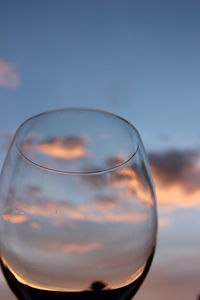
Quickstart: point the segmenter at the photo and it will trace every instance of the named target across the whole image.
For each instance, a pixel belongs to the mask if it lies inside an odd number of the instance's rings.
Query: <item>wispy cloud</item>
[[[20,85],[20,77],[17,69],[17,65],[0,58],[0,86],[7,88],[15,89],[16,88]]]
[[[64,252],[69,253],[88,253],[93,251],[102,247],[102,245],[100,243],[96,242],[91,242],[93,243],[83,243],[85,244],[77,243],[69,243],[65,244],[63,248]]]
[[[145,211],[135,211],[133,209],[128,208],[127,203],[132,205],[132,199],[126,198],[120,194],[104,195],[100,193],[96,196],[92,196],[90,204],[86,205],[83,203],[78,203],[74,204],[69,201],[50,197],[43,195],[41,186],[26,186],[24,190],[24,197],[15,198],[11,207],[5,210],[2,216],[5,221],[13,223],[21,223],[29,221],[30,222],[36,222],[41,219],[45,218],[45,222],[49,222],[53,225],[56,224],[61,226],[67,222],[86,221],[97,223],[107,222],[116,223],[127,223],[142,222],[147,220],[148,216]],[[125,205],[121,202],[128,201]],[[25,201],[27,197],[30,201]]]
[[[48,247],[51,249],[48,251],[53,251],[55,254],[55,251],[59,252],[61,254],[66,254],[64,253],[73,254],[85,254],[90,253],[98,249],[104,248],[103,247],[103,245],[98,241],[93,241],[93,242],[86,240],[84,241],[80,241],[82,240],[72,242],[60,240],[58,239],[49,239],[47,242],[45,239],[44,249],[48,243]],[[43,241],[39,241],[42,243],[43,245]]]
[[[49,222],[53,224],[55,220],[55,222],[66,223],[66,220],[95,222],[99,223],[103,222],[126,223],[142,222],[146,220],[149,216],[145,213],[139,213],[131,211],[127,208],[123,207],[119,210],[114,207],[110,207],[106,205],[107,209],[104,207],[95,203],[88,206],[82,204],[76,205],[71,204],[67,203],[54,203],[50,201],[42,204],[42,199],[40,204],[31,204],[20,200],[20,203],[17,203],[18,210],[22,210],[26,216],[17,215],[11,212],[3,214],[3,219],[8,222],[15,223],[19,223],[26,222],[28,218],[33,222],[33,218],[49,218]]]

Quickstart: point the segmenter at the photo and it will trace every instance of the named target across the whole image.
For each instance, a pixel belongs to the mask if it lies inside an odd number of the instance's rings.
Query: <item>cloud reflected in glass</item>
[[[60,138],[51,138],[48,140],[44,142],[42,142],[36,146],[36,150],[40,152],[57,158],[66,159],[72,160],[84,157],[88,155],[88,153],[84,147],[84,146],[86,139],[85,137],[65,137]]]
[[[57,226],[70,221],[84,221],[101,223],[105,222],[128,223],[141,222],[146,220],[148,216],[146,213],[141,213],[132,211],[125,207],[116,206],[111,204],[115,203],[115,200],[110,198],[107,203],[108,198],[99,198],[97,197],[93,203],[92,201],[90,207],[83,204],[73,204],[65,202],[56,203],[50,200],[46,200],[37,204],[28,203],[22,200],[16,202],[16,206],[18,211],[23,212],[24,215],[17,215],[14,208],[14,212],[6,212],[3,216],[4,221],[14,223],[22,223],[28,220],[34,221],[41,217],[45,218],[49,218],[49,222],[52,222],[52,226],[56,222]]]
[[[29,151],[33,152],[36,151],[38,156],[40,153],[41,155],[45,155],[59,159],[68,160],[73,160],[81,158],[88,156],[88,152],[85,148],[85,144],[88,139],[86,136],[68,136],[64,137],[50,137],[44,140],[35,142],[35,140],[31,138],[26,139],[22,146],[25,153]]]

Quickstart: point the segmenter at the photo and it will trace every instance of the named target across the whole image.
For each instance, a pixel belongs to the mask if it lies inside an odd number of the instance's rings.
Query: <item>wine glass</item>
[[[153,256],[156,242],[157,216],[154,189],[146,155],[139,135],[135,127],[123,118],[104,111],[80,108],[66,108],[45,112],[34,116],[23,123],[16,132],[6,158],[0,180],[0,254],[2,271],[11,289],[18,299],[22,300],[57,299],[131,299],[143,281],[149,269]]]

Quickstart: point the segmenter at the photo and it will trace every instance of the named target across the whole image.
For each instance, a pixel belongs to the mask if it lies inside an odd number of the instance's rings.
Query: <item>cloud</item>
[[[34,198],[39,196],[39,195],[42,191],[42,187],[37,185],[30,185],[25,187],[25,192],[28,197],[29,198],[35,199]]]
[[[115,188],[121,188],[123,189],[121,195],[122,198],[125,198],[129,196],[135,197],[143,203],[150,205],[154,205],[153,200],[150,195],[147,188],[146,184],[143,183],[141,178],[139,174],[135,169],[130,167],[126,167],[118,170],[111,176],[111,180],[110,181],[111,185]]]
[[[26,222],[28,220],[27,216],[20,215],[10,214],[5,214],[4,213],[3,218],[4,221],[16,224],[20,224]]]
[[[158,202],[161,208],[169,209],[180,208],[185,208],[200,207],[200,190],[191,191],[190,193],[185,191],[185,188],[179,184],[175,185],[176,184],[166,187],[161,186],[163,185],[159,185],[159,181],[155,176],[156,190],[156,191]]]
[[[158,202],[161,206],[169,207],[173,208],[178,207],[186,208],[191,207],[200,206],[200,154],[196,151],[170,150],[163,152],[155,152],[149,154],[149,158],[152,169],[154,179],[155,183]]]
[[[50,238],[49,238],[47,242],[45,239],[44,247],[45,250],[48,242],[48,247],[50,248],[49,252],[52,251],[53,253],[58,252],[61,254],[67,254],[65,253],[72,254],[83,254],[90,253],[98,249],[104,248],[103,247],[103,245],[99,242],[82,241],[74,242],[65,242],[62,240],[58,240]],[[43,239],[44,241],[44,236]]]
[[[125,162],[126,162],[128,158],[127,159],[126,154],[120,153],[116,156],[110,157],[106,160],[106,163],[109,168],[113,168],[121,165]]]
[[[2,256],[8,265],[12,266],[12,259],[19,250],[19,260],[18,258],[19,270],[15,264],[15,269],[22,278],[26,278],[28,283],[36,283],[38,286],[38,281],[42,282],[41,273],[46,278],[47,274],[53,274],[52,278],[58,280],[60,286],[66,286],[66,282],[62,284],[61,279],[70,277],[72,281],[71,287],[76,288],[76,284],[73,280],[73,276],[77,276],[74,270],[74,264],[80,271],[79,273],[83,288],[86,289],[97,275],[104,278],[105,282],[109,282],[109,286],[117,287],[125,282],[132,280],[142,272],[143,265],[145,261],[145,255],[148,256],[153,238],[149,231],[146,232],[146,226],[140,227],[138,222],[149,224],[148,214],[146,210],[140,213],[139,208],[135,212],[132,202],[123,204],[120,200],[117,206],[102,204],[108,201],[112,203],[114,199],[110,196],[104,196],[101,194],[97,197],[92,193],[91,198],[87,198],[88,205],[84,204],[82,198],[79,203],[70,203],[61,199],[45,196],[44,188],[40,188],[36,186],[28,186],[21,190],[18,198],[13,199],[12,204],[12,210],[5,211],[4,218],[6,214],[15,215],[22,213],[27,217],[28,221],[26,224],[17,225],[18,231],[20,235],[20,245],[15,246],[15,240],[11,239],[14,244],[9,253],[10,244],[6,249],[6,245]],[[97,265],[102,265],[102,270],[98,270],[98,275],[92,266]],[[26,263],[26,274],[21,273],[20,267]],[[14,228],[17,226],[11,223],[10,225],[6,223],[5,228]],[[145,249],[141,258],[140,253],[141,245],[145,245]],[[73,227],[67,228],[69,223],[75,224],[78,227]],[[54,265],[51,261],[56,263],[58,272],[54,269]],[[108,266],[108,272],[105,272],[104,266]],[[35,276],[31,270],[34,265]],[[53,225],[60,223],[60,228]],[[36,260],[37,268],[35,268],[34,259]],[[84,272],[88,268],[87,277]],[[137,243],[133,237],[138,237]],[[124,270],[123,275],[120,274],[122,269]]]
[[[63,251],[67,253],[88,253],[93,251],[102,247],[100,243],[96,242],[91,242],[93,243],[83,243],[85,244],[77,243],[68,243],[63,246]]]
[[[49,138],[44,141],[40,142],[35,142],[31,140],[26,140],[23,144],[23,148],[24,150],[29,149],[36,150],[38,153],[47,155],[56,158],[60,159],[73,160],[81,158],[88,156],[88,152],[85,148],[85,144],[87,140],[87,137],[83,136],[69,136],[65,137],[53,137]]]
[[[195,183],[198,177],[198,186],[200,182],[200,176],[197,177],[197,171],[195,165],[198,160],[200,164],[200,157],[198,152],[194,151],[185,151],[171,150],[167,151],[159,153],[150,153],[149,158],[151,165],[155,175],[159,176],[159,180],[166,186],[176,183],[184,184],[185,188],[190,189],[196,188],[195,187],[193,179],[195,178]],[[199,173],[199,168],[198,171]]]
[[[7,88],[17,88],[20,84],[20,79],[19,75],[17,71],[17,66],[14,64],[7,61],[3,59],[0,59],[0,86]]]
[[[33,226],[31,225],[45,219],[45,222],[49,222],[53,225],[58,226],[66,225],[66,222],[70,224],[75,221],[83,221],[99,223],[127,223],[142,222],[148,219],[148,213],[140,211],[135,211],[126,204],[130,202],[130,199],[120,198],[121,195],[100,195],[93,197],[88,205],[80,203],[75,204],[65,200],[61,200],[43,196],[41,187],[37,186],[27,186],[24,191],[24,195],[25,199],[20,197],[20,198],[13,199],[12,209],[5,210],[3,216],[4,221],[15,223],[22,223],[29,220],[31,226],[36,228],[39,224]],[[123,205],[122,199],[128,202]],[[131,199],[131,206],[132,208],[132,197]],[[30,200],[26,201],[26,197]]]
[[[134,168],[130,167],[123,167],[119,169],[109,173],[108,176],[104,175],[88,176],[83,176],[82,180],[93,188],[98,188],[102,190],[106,187],[108,187],[114,196],[113,199],[107,198],[103,196],[103,198],[96,199],[99,204],[112,205],[117,204],[117,202],[126,200],[131,197],[131,201],[136,198],[143,203],[152,206],[154,203],[152,198],[149,192],[147,185],[140,176],[140,175]],[[121,161],[115,158],[112,158],[108,160],[112,163],[113,162],[119,162]]]
[[[131,210],[125,207],[116,208],[112,206],[104,206],[93,203],[90,205],[79,204],[75,205],[67,203],[49,202],[37,204],[31,204],[22,200],[16,204],[18,210],[22,210],[25,215],[29,219],[37,218],[38,217],[49,218],[49,221],[53,223],[54,221],[62,223],[66,223],[67,220],[80,221],[85,221],[101,223],[102,222],[129,223],[140,222],[145,221],[149,216],[145,213],[138,213]],[[4,220],[12,222],[16,217],[16,215],[11,213],[9,215],[9,219],[7,212],[3,216]],[[18,216],[19,219],[22,216]]]
[[[101,206],[116,207],[118,205],[118,201],[121,199],[119,197],[103,196],[97,196],[97,198],[96,196],[94,200],[95,202],[95,203]]]

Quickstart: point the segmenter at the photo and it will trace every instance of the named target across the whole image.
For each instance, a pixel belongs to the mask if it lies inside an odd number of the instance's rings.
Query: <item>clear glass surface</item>
[[[42,113],[29,119],[22,124],[17,131],[11,145],[6,158],[0,179],[0,250],[2,270],[12,290],[19,299],[131,299],[144,279],[149,269],[154,252],[156,241],[157,219],[155,196],[152,180],[147,159],[141,139],[135,127],[122,118],[107,112],[89,109],[73,108],[66,108]]]

